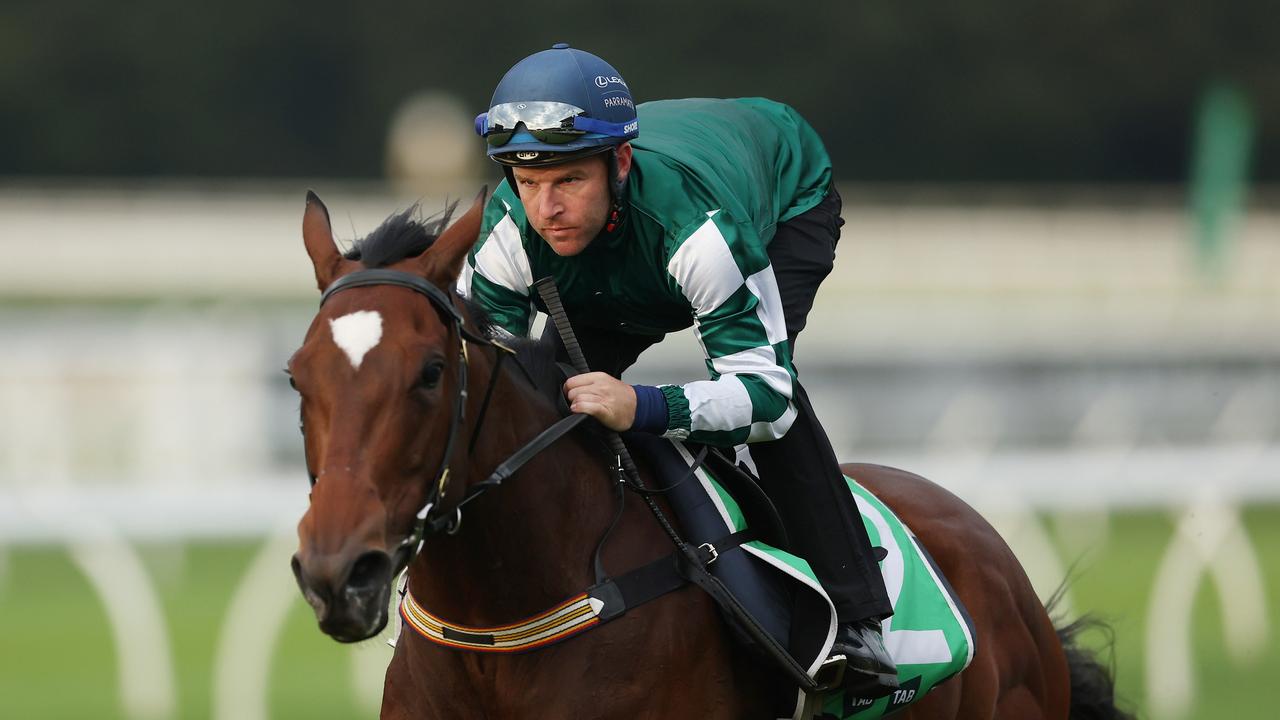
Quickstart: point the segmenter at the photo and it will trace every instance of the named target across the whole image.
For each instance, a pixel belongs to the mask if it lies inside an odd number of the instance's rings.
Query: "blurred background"
[[[420,200],[427,214],[497,178],[470,127],[502,73],[520,57],[562,40],[602,55],[622,71],[637,98],[761,95],[793,103],[826,138],[846,205],[840,254],[800,344],[797,365],[843,458],[900,465],[947,485],[989,517],[1014,547],[1044,598],[1069,577],[1064,614],[1095,613],[1113,623],[1119,695],[1144,718],[1264,718],[1280,697],[1280,406],[1280,154],[1280,5],[1252,2],[1084,0],[1067,5],[978,0],[957,4],[772,2],[607,4],[575,11],[564,7],[226,0],[219,3],[4,0],[0,5],[0,568],[0,718],[335,718],[375,716],[389,650],[380,640],[345,648],[320,635],[287,570],[307,492],[293,395],[281,370],[313,315],[318,293],[299,236],[304,192],[316,188],[345,239],[363,236],[391,212]],[[684,381],[702,376],[695,344],[685,335],[654,349],[634,372],[635,381]]]

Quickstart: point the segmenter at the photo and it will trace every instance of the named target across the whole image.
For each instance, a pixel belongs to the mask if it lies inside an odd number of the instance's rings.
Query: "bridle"
[[[467,343],[491,347],[496,351],[495,360],[468,447],[473,448],[481,430],[499,373],[503,358],[515,355],[514,351],[504,345],[477,334],[466,327],[465,318],[449,294],[420,276],[401,271],[380,268],[360,270],[344,276],[333,282],[322,294],[321,307],[333,295],[347,289],[384,285],[407,288],[424,296],[453,328],[459,336],[458,385],[447,437],[439,468],[430,481],[424,504],[416,514],[413,529],[393,551],[393,566],[397,571],[406,566],[419,551],[428,535],[455,534],[460,526],[463,507],[489,490],[499,486],[536,455],[588,419],[588,415],[572,414],[551,425],[497,466],[486,479],[472,485],[454,507],[446,510],[442,501],[450,476],[450,465],[458,433],[466,418],[469,359]]]
[[[456,532],[460,520],[461,504],[456,508],[453,517],[437,513],[449,481],[450,464],[458,431],[465,419],[468,391],[468,342],[507,350],[466,328],[464,317],[449,295],[425,279],[411,273],[390,269],[380,268],[359,270],[337,279],[322,294],[320,306],[337,293],[354,288],[385,285],[407,288],[424,296],[441,314],[446,322],[457,332],[459,339],[458,381],[447,438],[439,467],[429,484],[426,498],[422,507],[417,513],[413,529],[396,548],[393,556],[405,564],[420,550],[429,529],[438,529],[449,533]],[[486,408],[497,374],[496,364],[485,397]],[[402,567],[398,561],[393,567]]]

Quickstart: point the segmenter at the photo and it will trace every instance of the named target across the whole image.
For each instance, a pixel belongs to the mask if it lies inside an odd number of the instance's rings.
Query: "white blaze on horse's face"
[[[354,369],[358,371],[365,355],[380,342],[382,335],[382,319],[380,313],[373,311],[357,311],[329,321],[334,342],[344,351],[352,364]]]

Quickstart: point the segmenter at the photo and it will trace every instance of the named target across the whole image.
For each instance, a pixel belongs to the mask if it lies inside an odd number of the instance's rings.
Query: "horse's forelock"
[[[420,255],[431,247],[448,223],[457,205],[456,201],[449,204],[440,212],[425,219],[420,217],[420,204],[416,203],[405,210],[389,216],[375,230],[356,242],[344,256],[348,260],[359,261],[367,268],[387,267],[400,261]]]

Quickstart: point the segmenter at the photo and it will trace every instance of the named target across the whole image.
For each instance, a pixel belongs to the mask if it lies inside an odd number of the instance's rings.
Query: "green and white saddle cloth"
[[[851,478],[846,478],[873,546],[881,547],[888,553],[879,564],[895,614],[883,623],[885,646],[898,664],[900,688],[889,696],[875,700],[844,697],[843,692],[832,692],[821,700],[821,718],[866,720],[886,716],[916,701],[936,685],[965,669],[973,657],[975,644],[972,622],[957,596],[911,531],[886,505]],[[735,578],[716,573],[746,605],[769,606],[756,616],[779,613],[778,604],[791,605],[782,611],[784,630],[775,617],[775,636],[812,677],[829,654],[836,628],[834,607],[805,560],[756,540],[740,547],[756,570],[740,573],[753,577]],[[709,532],[736,532],[747,528],[740,505],[710,474],[701,469],[696,473],[706,500],[724,525]],[[803,698],[797,693],[794,703],[784,700],[781,715],[799,718]],[[693,462],[684,447],[676,446],[687,462]],[[686,514],[676,501],[676,509],[684,522]],[[710,508],[703,507],[702,518],[710,517]],[[733,568],[727,567],[725,573],[733,575]]]

